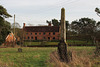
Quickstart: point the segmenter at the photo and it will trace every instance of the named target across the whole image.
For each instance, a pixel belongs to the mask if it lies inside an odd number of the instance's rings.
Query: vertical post
[[[13,36],[13,48],[15,44],[14,38],[15,34],[15,13],[14,16],[14,24],[13,31],[14,29]]]
[[[66,42],[66,30],[65,17],[65,9],[63,7],[61,10],[61,40],[65,42]]]
[[[66,39],[66,30],[65,17],[65,9],[63,7],[61,10],[61,28],[60,32],[61,30],[60,37],[61,39],[59,43],[58,44],[58,53],[61,61],[66,62],[68,62],[67,50]]]
[[[14,36],[15,34],[15,13],[14,15]]]

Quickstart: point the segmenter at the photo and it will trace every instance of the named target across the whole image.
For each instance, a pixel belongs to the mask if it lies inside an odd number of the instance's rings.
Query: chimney
[[[23,27],[25,27],[25,23],[23,23]]]
[[[48,26],[51,26],[51,23],[48,23]]]

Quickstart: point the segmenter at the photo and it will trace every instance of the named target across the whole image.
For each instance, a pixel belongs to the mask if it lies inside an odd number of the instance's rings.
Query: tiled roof
[[[13,42],[13,39],[15,42],[16,39],[13,33],[9,33],[7,37],[6,38],[6,42]]]
[[[57,26],[25,26],[24,29],[25,31],[30,32],[59,32],[59,27]]]

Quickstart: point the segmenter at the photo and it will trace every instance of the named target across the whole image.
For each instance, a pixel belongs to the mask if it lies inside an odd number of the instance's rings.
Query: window
[[[32,36],[32,33],[31,34]]]
[[[41,35],[41,33],[38,34]]]
[[[55,40],[55,37],[53,37],[53,40]]]
[[[48,40],[50,40],[50,37],[48,37]]]
[[[37,35],[37,33],[34,34]]]
[[[35,40],[37,40],[37,37],[35,37]]]
[[[43,37],[44,40],[47,38]]]
[[[55,32],[53,32],[53,35],[55,35]]]
[[[50,33],[49,34],[50,36]]]
[[[30,39],[29,35],[28,38],[29,39]]]
[[[30,38],[33,39],[33,36]]]
[[[42,34],[45,35],[45,32]]]
[[[28,33],[25,34],[28,35]]]

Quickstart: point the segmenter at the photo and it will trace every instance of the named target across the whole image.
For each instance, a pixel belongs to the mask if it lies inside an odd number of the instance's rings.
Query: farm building
[[[16,38],[15,38],[13,33],[9,33],[7,37],[6,38],[6,42],[12,42],[16,40]]]
[[[51,26],[51,24],[48,24],[48,26],[25,26],[25,22],[23,25],[23,27],[24,35],[23,33],[24,37],[23,39],[26,40],[43,40],[50,41],[55,40],[59,40],[59,26]]]
[[[16,39],[13,33],[11,31],[11,34],[10,32],[6,38],[6,44],[4,45],[11,46],[13,43],[14,41],[15,43]]]

